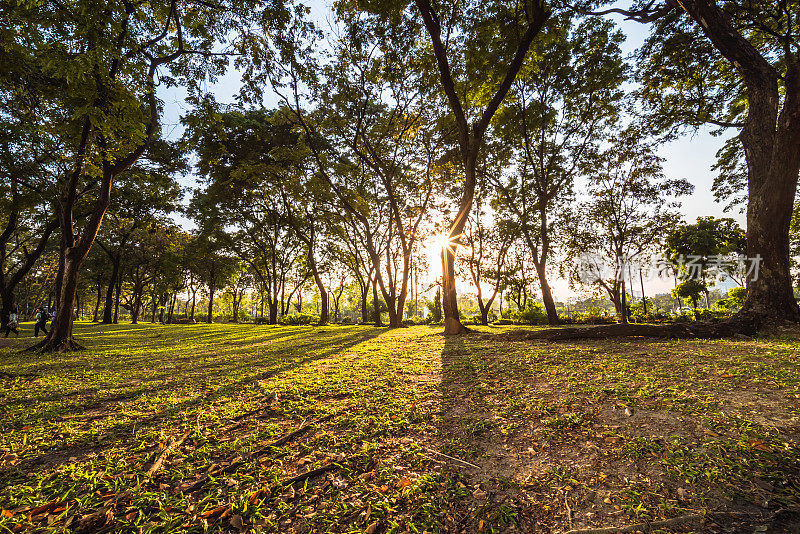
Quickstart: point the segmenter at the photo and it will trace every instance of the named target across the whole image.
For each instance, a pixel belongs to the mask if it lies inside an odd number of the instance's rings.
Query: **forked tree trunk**
[[[531,17],[524,33],[519,38],[514,55],[510,62],[503,78],[477,121],[470,123],[467,117],[452,75],[446,47],[442,41],[440,18],[429,0],[414,0],[430,38],[440,77],[441,84],[458,127],[458,138],[460,153],[464,167],[465,181],[457,215],[449,230],[449,238],[454,241],[459,239],[462,233],[471,208],[475,191],[475,168],[486,130],[500,105],[505,98],[523,63],[532,42],[550,16],[550,12],[546,10],[542,2],[536,1],[529,5],[530,11],[525,13]],[[444,317],[444,330],[446,335],[462,334],[468,331],[460,322],[457,303],[457,296],[455,284],[455,243],[451,246],[446,246],[441,254],[443,267],[442,290],[442,298]]]

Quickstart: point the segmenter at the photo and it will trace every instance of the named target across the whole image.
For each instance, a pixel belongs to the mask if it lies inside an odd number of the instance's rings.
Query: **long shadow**
[[[328,358],[376,337],[387,330],[375,328],[356,332],[335,340],[332,347],[312,354],[304,353],[295,354],[289,361],[285,361],[286,354],[277,352],[259,356],[262,360],[266,358],[273,360],[271,365],[265,365],[261,362],[248,359],[251,355],[246,355],[245,361],[233,362],[228,365],[220,365],[215,369],[216,373],[209,373],[210,367],[205,366],[198,368],[197,373],[182,373],[186,378],[202,377],[206,384],[213,381],[222,382],[226,376],[236,375],[240,372],[246,371],[242,377],[217,388],[210,392],[203,392],[150,416],[133,418],[126,422],[113,425],[104,429],[104,434],[121,441],[143,426],[153,426],[182,414],[190,415],[192,408],[207,405],[241,391],[244,386],[291,370],[308,363]],[[62,443],[58,446],[32,458],[28,458],[12,468],[0,469],[0,481],[47,463],[48,458],[84,457],[89,453],[103,449],[111,444],[107,441],[99,443],[95,438]],[[147,388],[138,389],[138,397],[163,388]],[[104,401],[100,399],[89,399],[89,406]],[[135,391],[125,398],[136,398]],[[192,380],[188,380],[184,383],[192,384]]]

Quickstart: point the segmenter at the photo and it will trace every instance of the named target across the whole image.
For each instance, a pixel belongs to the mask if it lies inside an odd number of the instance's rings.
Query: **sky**
[[[680,210],[689,223],[701,216],[732,217],[744,228],[745,216],[736,209],[729,212],[724,211],[724,204],[716,202],[712,190],[714,174],[711,168],[715,161],[715,155],[725,141],[725,136],[715,137],[710,134],[710,129],[705,128],[660,147],[659,154],[664,160],[664,174],[670,178],[684,178],[695,186],[693,194],[682,198]],[[160,96],[164,102],[163,128],[168,138],[179,138],[183,130],[179,119],[188,109],[184,101],[185,93],[180,89],[161,90]],[[612,16],[627,38],[622,48],[625,54],[630,54],[642,43],[647,34],[647,26],[634,22],[626,21],[620,16]],[[240,86],[239,73],[231,69],[225,76],[219,79],[217,83],[209,87],[219,102],[231,103]],[[555,298],[564,301],[589,296],[590,290],[576,293],[566,281],[553,277],[551,284]],[[663,280],[652,276],[645,284],[645,293],[650,295],[669,292],[673,286],[673,279]],[[433,265],[428,274],[430,280],[441,275],[441,269],[438,260],[437,241],[433,239],[427,243],[428,263]],[[312,16],[318,23],[325,24],[329,12],[325,1],[315,0],[309,3],[312,9]],[[194,176],[187,176],[182,179],[183,186],[195,187]],[[278,105],[277,98],[266,97],[264,106],[271,107]],[[193,224],[189,220],[179,215],[178,221],[188,227]],[[635,287],[635,296],[641,292]]]

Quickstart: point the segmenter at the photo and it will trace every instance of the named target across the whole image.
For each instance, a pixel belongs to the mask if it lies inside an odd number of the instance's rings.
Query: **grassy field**
[[[112,326],[77,324],[77,337],[89,350],[65,355],[19,353],[31,338],[0,343],[0,396],[0,532],[205,532],[554,532],[645,523],[680,517],[671,528],[677,531],[785,532],[797,525],[800,500],[800,342],[795,340],[709,341],[622,340],[555,343],[493,340],[485,332],[447,339],[431,326],[391,330],[368,327],[281,327],[242,325]]]

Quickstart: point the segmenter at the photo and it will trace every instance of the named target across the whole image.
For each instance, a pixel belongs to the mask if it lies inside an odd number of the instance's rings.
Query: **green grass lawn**
[[[200,532],[204,531],[321,532],[558,532],[591,527],[628,525],[699,513],[709,516],[681,528],[705,533],[747,526],[778,532],[796,520],[800,502],[800,342],[794,340],[710,341],[617,340],[558,343],[495,340],[480,334],[447,339],[433,326],[391,330],[368,327],[285,327],[238,325],[96,325],[78,322],[75,333],[88,350],[64,355],[40,355],[18,351],[31,343],[32,325],[23,325],[23,337],[0,346],[0,532]]]

